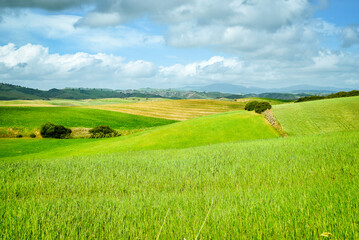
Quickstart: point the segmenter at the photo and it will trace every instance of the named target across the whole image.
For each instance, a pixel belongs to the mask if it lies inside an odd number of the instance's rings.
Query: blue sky
[[[359,89],[359,0],[221,0],[154,0],[150,1],[136,0],[51,0],[45,1],[1,0],[0,8],[0,82],[10,83],[43,89],[70,87],[92,87],[122,89],[147,87],[162,88],[205,85],[216,83],[227,83],[247,86],[270,87],[282,87],[305,84],[323,86],[332,86]]]

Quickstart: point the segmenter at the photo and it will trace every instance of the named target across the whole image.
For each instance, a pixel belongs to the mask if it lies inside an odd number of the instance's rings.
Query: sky
[[[329,86],[344,88],[359,89],[359,0],[165,0],[0,0],[0,82],[42,89],[76,87],[121,89],[152,88],[174,88],[188,86],[201,86],[220,83],[269,88],[299,85]]]

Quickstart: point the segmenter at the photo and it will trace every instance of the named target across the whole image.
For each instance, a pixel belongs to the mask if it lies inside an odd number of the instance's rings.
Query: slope
[[[185,120],[206,115],[214,114],[222,112],[232,111],[244,109],[245,103],[237,103],[233,101],[208,100],[198,99],[192,99],[190,100],[177,100],[159,101],[139,103],[122,104],[114,105],[88,106],[91,108],[101,109],[115,111],[123,112],[133,114],[153,117],[176,120]]]
[[[347,98],[342,98],[330,99],[307,102],[279,105],[273,106],[273,112],[285,131],[290,135],[300,135],[317,134],[329,132],[359,130],[359,97],[349,97]]]
[[[197,118],[160,127],[127,136],[109,139],[105,139],[94,141],[86,141],[73,139],[65,140],[54,140],[44,139],[37,141],[30,139],[24,139],[20,141],[0,139],[0,148],[3,157],[13,157],[15,153],[9,149],[18,149],[20,152],[15,155],[26,155],[30,153],[29,158],[36,156],[45,158],[50,157],[81,155],[124,151],[143,150],[181,148],[186,148],[191,147],[218,143],[260,139],[275,138],[279,135],[264,119],[261,115],[245,111],[236,111]],[[64,147],[59,149],[55,141],[59,141]],[[37,147],[32,149],[32,145]]]
[[[33,131],[40,128],[41,125],[47,122],[51,122],[69,127],[86,127],[91,128],[100,125],[108,125],[113,128],[118,129],[140,129],[164,125],[172,123],[176,121],[140,116],[118,112],[84,108],[72,107],[0,107],[0,128],[4,129],[11,128],[21,129],[23,133]]]
[[[359,239],[359,191],[359,157],[358,153],[359,139],[358,132],[346,133],[271,139],[237,143],[230,143],[178,150],[132,152],[60,159],[45,159],[35,158],[30,161],[24,161],[18,157],[12,161],[0,161],[0,215],[0,239],[40,239],[45,237],[51,239],[155,239],[162,228],[160,239],[195,239],[198,234],[200,239],[325,239],[319,235],[327,231],[336,239]]]

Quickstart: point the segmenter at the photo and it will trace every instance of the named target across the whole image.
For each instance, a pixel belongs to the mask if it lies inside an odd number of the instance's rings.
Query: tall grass
[[[334,239],[359,239],[359,132],[347,132],[323,135],[260,140],[238,143],[231,143],[178,150],[143,151],[68,158],[23,160],[19,158],[0,162],[0,239],[61,239],[65,238],[88,239],[155,239],[161,230],[160,239],[194,239],[200,231],[199,239],[319,239],[323,232],[330,232]]]

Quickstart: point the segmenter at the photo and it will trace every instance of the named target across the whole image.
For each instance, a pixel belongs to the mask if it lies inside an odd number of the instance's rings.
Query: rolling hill
[[[51,122],[69,127],[77,127],[92,128],[101,125],[108,125],[113,128],[122,130],[141,129],[174,123],[177,121],[135,115],[111,111],[108,111],[96,109],[72,107],[0,107],[0,127],[3,132],[10,128],[13,129],[20,129],[22,134],[29,134],[40,128],[40,126],[47,122]]]
[[[185,120],[206,115],[214,114],[222,112],[233,111],[244,109],[245,103],[239,103],[232,101],[208,100],[193,100],[178,100],[158,101],[138,103],[123,104],[113,105],[89,106],[89,108],[93,108],[106,110],[123,112],[133,114],[145,116],[160,118],[176,120]]]
[[[279,133],[266,122],[262,116],[252,112],[242,111],[238,111],[206,116],[155,128],[126,136],[108,139],[91,140],[75,139],[64,140],[44,139],[37,141],[30,139],[23,139],[23,141],[18,141],[10,139],[0,139],[3,156],[12,156],[12,154],[21,155],[39,152],[39,156],[45,156],[49,154],[52,156],[68,156],[86,154],[106,153],[110,152],[142,150],[185,148],[218,143],[273,138],[279,137]],[[58,148],[56,141],[57,141],[67,148]],[[19,149],[18,153],[13,152],[11,149]],[[36,149],[31,147],[36,145]]]
[[[287,104],[273,106],[273,112],[279,122],[288,135],[297,135],[320,134],[331,132],[346,131],[359,130],[359,97],[348,97],[346,98],[340,98],[320,100],[316,101]]]

